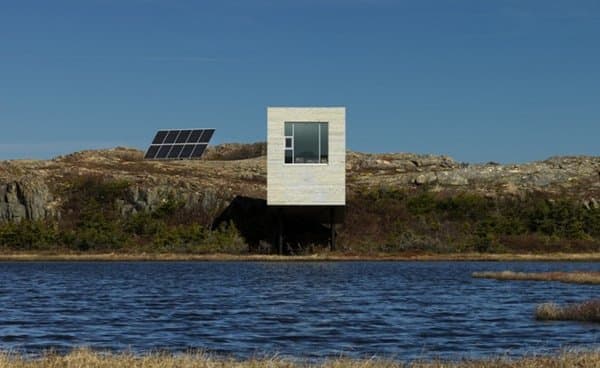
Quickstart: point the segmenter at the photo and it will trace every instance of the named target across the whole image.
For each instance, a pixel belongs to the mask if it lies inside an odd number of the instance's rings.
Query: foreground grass
[[[205,254],[173,253],[127,253],[123,252],[107,253],[84,253],[22,252],[0,253],[0,261],[147,261],[271,261],[275,262],[338,261],[575,261],[600,261],[600,253],[559,253],[537,254],[524,254],[462,253],[431,254],[427,253],[391,253],[350,254],[334,252],[328,252],[305,255],[284,256],[263,254],[244,254],[240,255],[219,253]]]
[[[7,353],[0,354],[0,368],[77,368],[81,367],[98,368],[196,368],[220,368],[224,367],[243,368],[302,368],[306,367],[317,368],[452,368],[464,367],[469,368],[538,368],[579,367],[583,368],[600,366],[600,351],[590,352],[568,352],[553,356],[527,357],[512,360],[508,358],[495,358],[483,360],[465,360],[457,362],[434,361],[405,363],[381,360],[361,360],[335,359],[316,364],[292,362],[288,360],[277,358],[241,361],[213,358],[202,353],[189,353],[180,355],[162,354],[152,354],[144,356],[136,356],[129,353],[116,354],[95,352],[87,349],[77,349],[66,355],[55,355],[51,354],[37,359],[27,359],[21,356]]]
[[[536,309],[535,314],[537,320],[567,320],[593,322],[600,322],[600,299],[596,300],[592,300],[581,303],[562,306],[552,303],[547,303],[539,305]]]
[[[516,280],[539,281],[555,281],[567,283],[588,284],[600,284],[600,272],[551,272],[529,273],[506,271],[500,272],[476,272],[472,274],[473,277],[478,278],[487,278],[499,280]]]

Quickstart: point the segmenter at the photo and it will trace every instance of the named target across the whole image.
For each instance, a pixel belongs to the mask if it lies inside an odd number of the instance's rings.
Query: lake
[[[539,271],[600,270],[600,263],[520,262],[311,262],[285,263],[253,262],[53,262],[18,263],[0,263],[0,349],[35,354],[50,348],[65,352],[76,346],[115,351],[130,350],[141,353],[162,349],[176,352],[191,349],[203,349],[216,354],[232,355],[239,358],[278,354],[285,357],[308,359],[343,355],[359,358],[376,356],[396,359],[478,357],[501,354],[551,353],[564,347],[600,348],[600,325],[574,322],[538,322],[533,315],[535,305],[545,302],[570,303],[599,297],[599,286],[540,282],[510,282],[471,278],[471,272],[492,270]]]

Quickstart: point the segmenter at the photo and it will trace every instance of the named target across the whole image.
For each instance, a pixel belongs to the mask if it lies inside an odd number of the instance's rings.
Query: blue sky
[[[349,149],[371,152],[408,152],[446,154],[465,162],[519,162],[569,154],[600,155],[600,3],[596,0],[495,0],[437,0],[243,0],[199,1],[173,0],[89,0],[0,1],[0,159],[23,158],[47,158],[81,149],[121,146],[145,148],[157,128],[216,127],[213,143],[258,141],[266,139],[266,106],[347,106],[347,140]]]

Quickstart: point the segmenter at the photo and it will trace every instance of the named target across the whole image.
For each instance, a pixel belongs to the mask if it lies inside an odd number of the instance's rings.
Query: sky
[[[444,154],[463,162],[495,162],[512,163],[543,159],[556,155],[600,155],[600,2],[596,0],[435,0],[223,0],[217,1],[165,0],[0,0],[0,159],[33,158],[45,159],[83,149],[123,146],[145,149],[158,128],[217,128],[212,143],[265,141],[266,137],[266,106],[347,106],[347,148],[365,152],[406,152]]]

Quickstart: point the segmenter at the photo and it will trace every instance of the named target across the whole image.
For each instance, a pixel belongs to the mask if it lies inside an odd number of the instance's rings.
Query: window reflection
[[[285,163],[301,164],[320,163],[328,163],[328,123],[304,122],[286,122],[284,127],[285,139]]]

